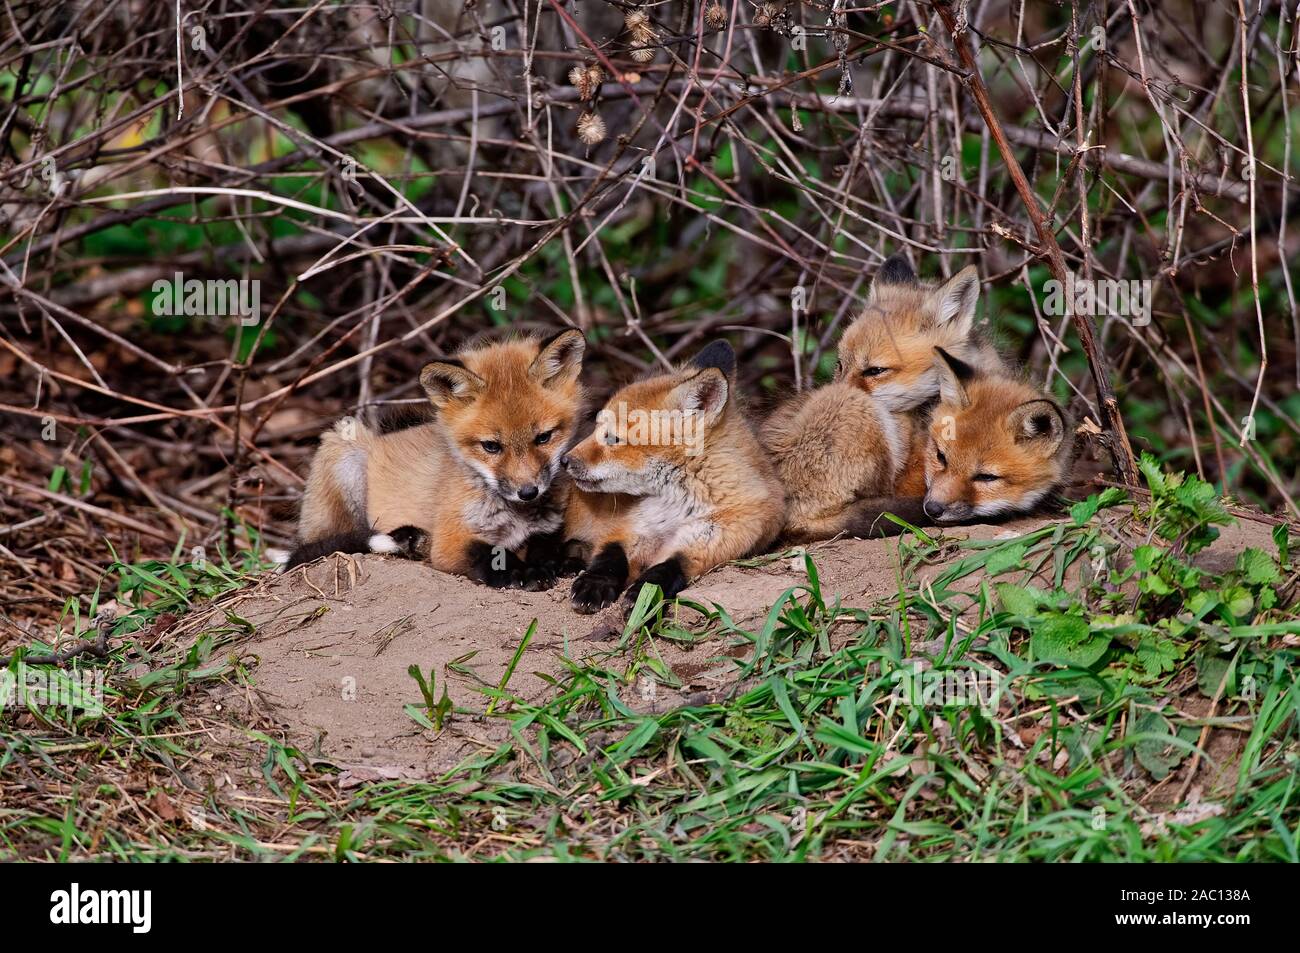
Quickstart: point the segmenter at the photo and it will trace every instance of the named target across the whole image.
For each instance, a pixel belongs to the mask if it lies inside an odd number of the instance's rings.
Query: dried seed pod
[[[632,59],[639,63],[645,64],[649,63],[654,59],[656,52],[654,49],[634,42],[630,51],[630,55]]]
[[[781,16],[784,11],[783,5],[778,3],[764,2],[757,7],[753,20],[754,24],[761,28],[770,28]]]
[[[650,24],[649,16],[644,11],[637,9],[628,12],[625,16],[625,27],[632,35],[634,39],[645,41],[654,37],[654,31]]]
[[[569,81],[577,89],[580,100],[591,100],[606,76],[600,66],[596,64],[592,64],[584,66],[574,66],[569,73]]]
[[[719,2],[714,2],[705,9],[704,16],[706,25],[713,29],[722,29],[727,25],[729,17],[726,8]]]
[[[580,116],[577,122],[577,132],[579,140],[589,146],[595,145],[602,141],[606,138],[607,131],[605,122],[597,113],[590,111]]]

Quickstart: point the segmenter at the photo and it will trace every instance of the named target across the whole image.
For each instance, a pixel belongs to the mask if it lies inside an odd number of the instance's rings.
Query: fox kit
[[[423,368],[419,380],[436,412],[430,421],[388,433],[378,433],[354,421],[345,421],[323,435],[308,478],[299,527],[300,548],[289,558],[289,567],[335,551],[399,552],[409,556],[426,556],[435,568],[497,587],[547,588],[554,583],[563,551],[563,516],[568,489],[559,461],[573,439],[583,397],[578,380],[585,343],[581,332],[569,329],[544,342],[520,338],[464,349],[454,360],[434,361]]]
[[[983,370],[940,349],[936,367],[941,373],[941,400],[932,413],[924,462],[925,486],[923,515],[938,523],[955,523],[979,517],[997,517],[1028,513],[1061,489],[1069,477],[1073,461],[1073,444],[1068,416],[1054,399],[1006,372]]]
[[[868,536],[870,528],[858,519],[857,500],[890,496],[913,458],[915,472],[920,475],[919,409],[939,397],[940,374],[934,362],[935,347],[947,347],[981,365],[998,361],[991,349],[971,339],[980,282],[975,267],[970,265],[942,284],[919,281],[904,258],[888,258],[873,282],[866,311],[846,329],[839,344],[836,377],[830,384],[788,400],[767,421],[761,433],[789,495],[784,538],[794,542],[828,538],[842,532]]]
[[[770,544],[782,527],[784,491],[738,404],[734,380],[735,354],[725,341],[715,341],[680,370],[632,384],[616,392],[598,416],[595,431],[566,454],[564,465],[575,485],[566,519],[566,536],[590,551],[590,564],[572,583],[572,604],[579,612],[592,613],[614,602],[624,590],[634,600],[643,583],[656,583],[670,599],[707,570]]]

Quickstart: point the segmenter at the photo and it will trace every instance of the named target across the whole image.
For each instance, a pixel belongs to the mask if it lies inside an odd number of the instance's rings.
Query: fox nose
[[[537,498],[539,494],[539,488],[535,485],[526,485],[519,488],[517,492],[519,499],[526,501],[531,501]]]
[[[946,508],[945,504],[936,500],[926,497],[923,502],[923,511],[929,518],[937,520],[942,518],[945,514]]]

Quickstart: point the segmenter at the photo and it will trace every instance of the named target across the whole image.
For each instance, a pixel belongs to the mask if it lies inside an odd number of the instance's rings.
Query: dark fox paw
[[[411,525],[403,525],[383,535],[397,547],[384,550],[403,557],[413,559],[422,559],[429,550],[430,537],[428,533],[421,528]]]
[[[573,556],[568,556],[559,561],[556,571],[557,577],[562,578],[574,577],[581,573],[584,569],[586,564],[583,559]]]
[[[504,570],[492,570],[483,574],[476,580],[492,588],[501,589],[513,589],[526,588],[525,580],[526,570],[519,566],[512,566]]]
[[[558,555],[553,558],[543,558],[527,564],[523,576],[523,588],[530,591],[542,591],[552,589],[559,579],[575,576],[583,570],[585,564],[580,558]]]
[[[556,565],[548,563],[526,564],[520,574],[520,587],[527,591],[545,591],[554,587],[559,577]]]
[[[649,568],[624,593],[622,602],[625,613],[630,614],[638,599],[644,585],[651,584],[658,586],[665,601],[674,599],[689,584],[678,558],[672,558]]]
[[[572,584],[571,603],[576,611],[583,614],[592,614],[614,603],[622,591],[623,585],[618,579],[588,571],[580,573]]]

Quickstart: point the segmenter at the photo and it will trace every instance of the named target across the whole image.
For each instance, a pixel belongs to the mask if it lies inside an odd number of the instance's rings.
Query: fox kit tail
[[[376,533],[371,530],[353,530],[301,544],[290,553],[281,571],[287,571],[299,565],[311,562],[334,553],[368,553],[391,554],[419,560],[427,554],[429,539],[427,532],[412,526],[402,526],[389,533]]]

